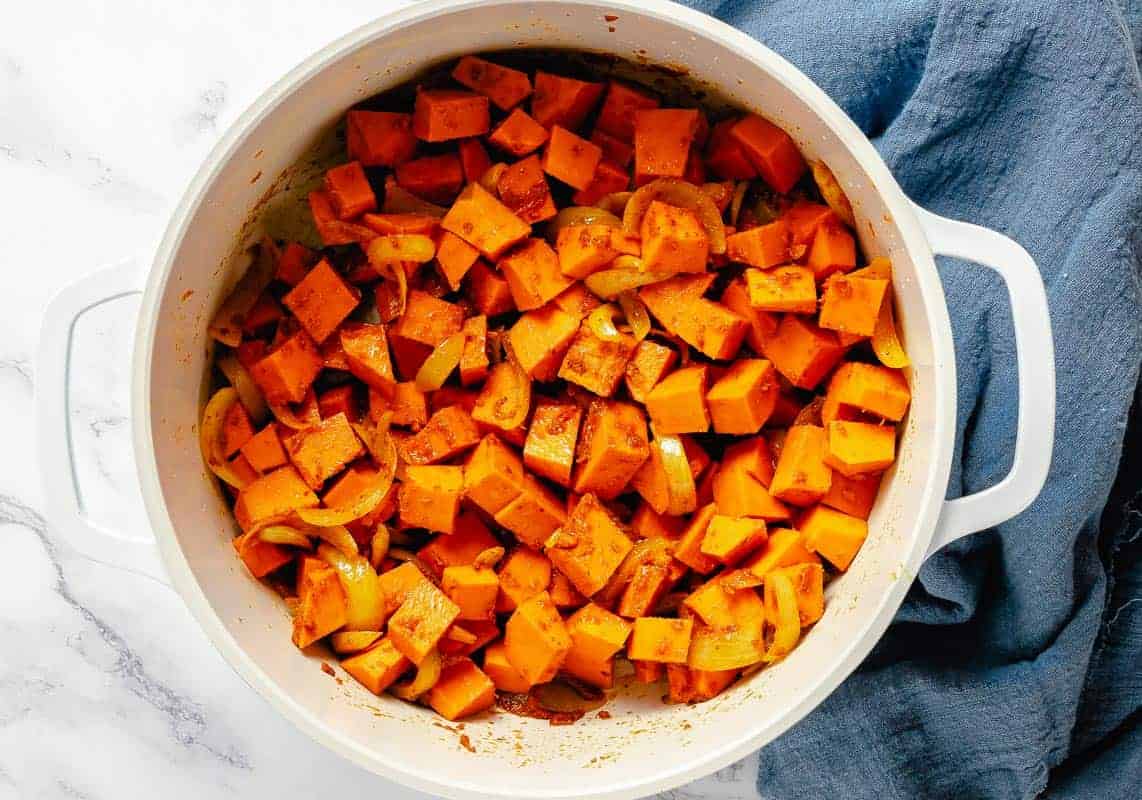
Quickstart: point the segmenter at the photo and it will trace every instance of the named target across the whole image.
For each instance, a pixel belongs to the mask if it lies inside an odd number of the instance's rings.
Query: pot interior
[[[950,335],[934,265],[902,195],[865,139],[815,87],[775,55],[709,18],[665,3],[479,2],[421,3],[390,23],[378,23],[332,46],[273,90],[224,142],[190,194],[186,216],[174,221],[144,303],[139,352],[142,478],[168,569],[211,638],[242,675],[311,735],[381,774],[442,795],[633,797],[697,777],[770,740],[818,703],[862,658],[893,614],[918,566],[943,496],[950,450]],[[199,457],[195,428],[207,384],[209,318],[248,262],[242,254],[262,233],[263,210],[285,204],[317,173],[306,161],[348,107],[414,76],[431,63],[473,52],[521,47],[584,49],[687,70],[689,80],[713,87],[735,103],[773,119],[793,135],[808,158],[825,160],[845,187],[858,217],[858,231],[866,254],[892,258],[902,331],[912,360],[913,403],[894,470],[887,475],[865,545],[849,571],[829,586],[826,613],[786,661],[763,670],[712,701],[692,707],[664,705],[660,691],[633,684],[608,703],[609,720],[590,714],[575,725],[559,727],[505,713],[485,715],[462,726],[443,724],[432,712],[370,693],[342,673],[339,682],[319,669],[328,654],[302,654],[290,643],[290,617],[278,596],[247,575],[229,544],[237,529]],[[474,753],[460,745],[466,733]]]

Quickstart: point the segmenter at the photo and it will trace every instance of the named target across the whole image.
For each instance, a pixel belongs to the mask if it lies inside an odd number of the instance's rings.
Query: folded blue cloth
[[[1054,460],[1046,488],[1032,507],[1016,519],[951,545],[927,562],[890,631],[865,664],[810,716],[761,752],[758,786],[764,798],[1102,798],[1142,797],[1142,562],[1139,513],[1117,515],[1134,523],[1111,526],[1100,537],[1100,520],[1117,468],[1142,353],[1138,252],[1142,239],[1142,87],[1129,25],[1142,17],[1137,3],[1131,15],[1114,3],[975,0],[882,0],[875,2],[693,1],[689,4],[739,27],[786,57],[822,86],[871,138],[908,195],[938,213],[999,229],[1023,244],[1036,259],[1048,288],[1057,356],[1058,418]],[[1018,395],[1009,308],[1000,281],[983,268],[951,261],[939,264],[956,339],[959,401],[958,445],[948,496],[977,491],[1000,479],[1010,466]]]

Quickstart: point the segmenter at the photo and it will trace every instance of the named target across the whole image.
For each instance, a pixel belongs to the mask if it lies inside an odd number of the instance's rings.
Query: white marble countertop
[[[418,797],[346,763],[296,731],[233,673],[202,635],[174,592],[148,579],[88,562],[66,547],[42,519],[46,498],[39,484],[33,433],[36,347],[42,313],[52,294],[95,268],[136,255],[147,260],[188,180],[220,134],[270,82],[325,43],[401,3],[369,0],[316,3],[209,0],[187,4],[136,0],[43,0],[9,7],[0,30],[0,212],[6,254],[0,305],[0,414],[0,524],[6,546],[0,577],[0,798],[202,798],[343,796]],[[120,299],[82,319],[73,393],[78,468],[85,508],[96,521],[141,536],[149,535],[134,477],[126,415],[129,348],[137,299]],[[671,794],[672,798],[756,798],[754,758]]]

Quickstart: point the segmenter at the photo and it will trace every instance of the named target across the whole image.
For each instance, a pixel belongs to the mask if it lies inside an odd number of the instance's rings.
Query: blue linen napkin
[[[1116,473],[1142,353],[1138,252],[1142,239],[1142,88],[1129,24],[1142,21],[1142,8],[1122,9],[1113,1],[881,0],[877,2],[693,0],[688,4],[739,27],[783,55],[821,85],[870,137],[908,195],[937,213],[996,228],[1020,242],[1034,255],[1047,285],[1057,356],[1058,416],[1053,466],[1042,496],[1018,518],[949,546],[927,562],[889,632],[864,665],[809,717],[761,752],[758,786],[763,798],[1130,798],[1142,797],[1142,514],[1129,508],[1100,534],[1100,518]],[[959,391],[957,449],[948,496],[977,491],[1001,479],[1010,466],[1018,395],[1010,316],[1002,284],[984,268],[946,260],[940,266],[956,342]]]

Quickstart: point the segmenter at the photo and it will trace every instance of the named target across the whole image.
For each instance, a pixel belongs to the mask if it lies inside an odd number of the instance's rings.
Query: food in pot
[[[896,427],[909,408],[906,360],[892,316],[891,267],[883,258],[865,262],[853,234],[854,212],[826,165],[808,165],[790,135],[760,115],[737,112],[710,119],[701,107],[670,107],[645,84],[589,80],[468,55],[441,76],[347,112],[344,158],[307,197],[317,242],[262,240],[254,262],[211,324],[222,383],[206,405],[200,429],[203,458],[233,499],[237,554],[252,575],[284,588],[294,614],[294,643],[303,649],[324,641],[366,689],[429,705],[449,720],[477,714],[502,695],[532,693],[530,704],[565,718],[569,684],[590,708],[622,678],[666,682],[670,702],[696,702],[716,696],[743,674],[783,659],[825,611],[824,587],[859,553],[882,474],[896,459]]]

